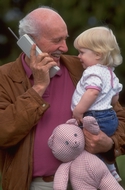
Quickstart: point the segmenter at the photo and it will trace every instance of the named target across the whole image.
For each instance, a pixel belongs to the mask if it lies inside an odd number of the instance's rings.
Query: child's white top
[[[80,80],[77,85],[76,89],[73,95],[72,100],[71,109],[73,110],[80,100],[82,96],[87,89],[96,89],[100,92],[96,100],[89,109],[90,110],[103,110],[112,108],[111,101],[113,96],[119,93],[122,89],[122,84],[119,83],[119,80],[113,71],[115,69],[103,65],[97,64],[96,65],[88,67],[86,70],[84,70],[83,74]]]

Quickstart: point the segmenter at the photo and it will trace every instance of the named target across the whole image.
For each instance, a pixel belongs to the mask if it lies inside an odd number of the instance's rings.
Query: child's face
[[[100,59],[100,55],[97,53],[96,53],[93,51],[89,49],[84,48],[80,48],[79,50],[79,54],[78,57],[80,58],[80,62],[81,62],[84,69],[85,69],[90,66],[98,64]]]

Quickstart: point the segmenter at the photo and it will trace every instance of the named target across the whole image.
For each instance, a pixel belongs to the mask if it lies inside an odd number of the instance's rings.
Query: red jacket
[[[21,62],[21,55],[16,61],[6,64],[0,67],[0,170],[2,174],[2,186],[3,190],[29,190],[30,184],[32,179],[33,153],[33,147],[35,130],[35,126],[44,113],[48,108],[49,104],[42,99],[31,87],[29,80],[26,75]],[[117,113],[119,118],[119,128],[115,136],[112,137],[116,144],[116,150],[118,150],[118,155],[125,154],[125,112],[122,107],[118,104],[114,107]],[[63,55],[61,58],[61,63],[65,65],[68,70],[75,87],[82,74],[83,70],[78,58],[74,56]],[[41,106],[44,104],[45,106]]]

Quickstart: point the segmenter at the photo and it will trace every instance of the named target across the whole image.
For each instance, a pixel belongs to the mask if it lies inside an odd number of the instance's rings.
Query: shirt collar
[[[32,75],[32,71],[31,70],[25,61],[25,54],[23,53],[21,58],[22,60],[22,64],[26,73],[26,74],[28,77],[29,79]]]

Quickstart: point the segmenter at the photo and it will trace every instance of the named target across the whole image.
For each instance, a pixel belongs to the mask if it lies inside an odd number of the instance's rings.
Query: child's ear
[[[96,58],[97,60],[101,60],[102,58],[102,53],[96,52],[95,55],[96,53]]]

